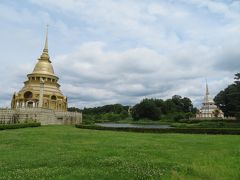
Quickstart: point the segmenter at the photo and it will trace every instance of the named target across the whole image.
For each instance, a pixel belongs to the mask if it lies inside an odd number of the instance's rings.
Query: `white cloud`
[[[187,59],[195,56],[195,50],[186,54],[182,52],[176,53],[173,57],[169,56],[164,56],[153,50],[145,48],[141,48],[129,49],[125,51],[108,51],[106,46],[99,42],[85,43],[73,53],[67,55],[56,57],[55,61],[59,63],[55,66],[62,75],[60,75],[63,91],[67,93],[72,98],[86,101],[86,96],[94,105],[100,100],[103,102],[113,98],[117,104],[122,101],[128,102],[128,99],[135,99],[147,97],[168,98],[175,94],[179,94],[183,96],[188,96],[194,100],[194,101],[202,97],[204,90],[204,77],[219,78],[221,77],[212,66],[212,63],[203,64],[201,60],[204,59],[208,59],[208,54],[197,57],[191,61]],[[232,81],[230,78],[212,80],[211,81],[215,87],[212,93],[216,94],[218,89],[222,88]],[[69,83],[70,81],[74,88],[69,88]],[[198,51],[194,48],[197,52],[201,52],[201,47]],[[86,106],[83,101],[81,106]]]

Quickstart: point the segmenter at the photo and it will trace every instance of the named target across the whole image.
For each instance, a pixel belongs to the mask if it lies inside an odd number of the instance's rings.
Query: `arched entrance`
[[[34,102],[32,101],[27,101],[26,103],[26,107],[31,108],[35,107],[34,106]]]

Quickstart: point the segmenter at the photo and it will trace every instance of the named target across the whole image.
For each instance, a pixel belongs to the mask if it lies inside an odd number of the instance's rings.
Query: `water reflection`
[[[121,128],[124,127],[124,128],[126,127],[129,128],[127,127],[132,128],[142,128],[157,129],[163,129],[172,128],[168,125],[151,125],[135,124],[119,123],[95,123],[96,125],[104,127],[114,127],[119,128],[117,127]]]

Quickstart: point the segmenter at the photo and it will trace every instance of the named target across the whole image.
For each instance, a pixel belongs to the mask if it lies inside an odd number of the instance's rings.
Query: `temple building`
[[[208,85],[206,82],[206,92],[204,97],[204,101],[202,106],[196,115],[196,118],[205,119],[222,118],[224,118],[224,114],[215,104],[213,100],[209,95]]]
[[[54,71],[48,52],[48,31],[46,35],[45,45],[43,51],[34,68],[32,73],[27,75],[27,79],[24,83],[23,88],[18,92],[13,95],[11,103],[11,109],[7,108],[0,108],[0,124],[13,123],[19,123],[29,121],[35,121],[39,122],[43,125],[54,124],[77,124],[82,123],[82,113],[76,112],[67,112],[68,100],[66,96],[64,96],[60,89],[60,86],[58,82],[59,78],[55,75]]]
[[[14,93],[12,100],[11,107],[14,109],[18,108],[31,107],[40,107],[54,110],[55,111],[67,111],[67,97],[63,95],[59,88],[58,79],[59,79],[54,73],[53,66],[52,66],[48,52],[48,33],[46,35],[45,45],[42,54],[38,60],[38,61],[34,68],[33,72],[27,75],[27,81],[24,82],[24,86],[18,93]]]

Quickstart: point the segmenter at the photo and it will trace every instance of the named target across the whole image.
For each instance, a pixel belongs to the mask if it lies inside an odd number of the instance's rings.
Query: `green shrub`
[[[236,120],[239,121],[240,121],[240,112],[237,112],[235,116],[236,116]]]
[[[182,120],[180,119],[184,119],[184,115],[180,114],[176,114],[178,115],[174,116],[174,120],[177,121]]]
[[[201,120],[196,121],[194,120],[187,120],[189,121],[183,120],[181,120],[176,123],[172,123],[171,125],[172,127],[183,128],[240,128],[240,122],[235,120],[217,120],[213,121],[209,120]]]
[[[37,122],[34,122],[30,123],[25,123],[11,124],[0,124],[0,130],[11,129],[25,128],[28,127],[37,127],[41,126],[41,124]]]

